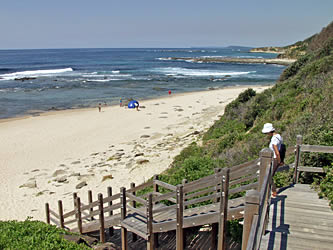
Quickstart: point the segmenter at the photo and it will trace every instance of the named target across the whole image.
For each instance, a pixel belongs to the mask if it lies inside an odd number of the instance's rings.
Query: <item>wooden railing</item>
[[[259,249],[261,238],[265,231],[268,222],[268,218],[270,202],[271,195],[272,173],[273,164],[272,163],[272,159],[273,153],[269,149],[265,149],[260,152],[261,166],[260,170],[259,191],[251,190],[247,191],[245,198],[245,207],[243,227],[242,249],[250,250]]]
[[[300,172],[311,172],[324,173],[324,169],[319,167],[315,167],[303,166],[300,165],[301,161],[301,153],[303,152],[324,153],[333,153],[333,146],[310,145],[301,144],[303,143],[303,139],[301,135],[298,135],[296,141],[295,165],[294,176],[294,183],[298,183],[299,179]]]
[[[222,249],[226,249],[226,221],[245,217],[244,227],[249,228],[249,214],[246,207],[250,201],[242,196],[244,192],[254,189],[264,193],[260,199],[262,205],[258,211],[262,214],[266,213],[270,189],[267,189],[267,180],[269,164],[272,160],[270,150],[266,149],[260,153],[260,158],[231,168],[215,169],[215,174],[190,182],[184,181],[176,186],[163,182],[156,176],[148,182],[137,186],[133,183],[129,189],[121,188],[120,193],[113,195],[109,186],[106,198],[100,193],[97,200],[93,201],[91,191],[88,192],[88,204],[83,204],[80,198],[75,194],[73,195],[74,209],[65,213],[61,201],[58,202],[58,213],[50,209],[49,204],[46,204],[47,223],[53,223],[63,228],[83,233],[100,230],[100,242],[105,242],[105,229],[109,228],[111,236],[113,232],[113,226],[120,225],[129,216],[137,214],[144,223],[146,228],[142,231],[133,228],[129,228],[133,235],[132,239],[136,241],[137,235],[146,239],[148,249],[153,249],[158,244],[156,234],[176,229],[176,239],[177,249],[183,249],[184,243],[184,229],[205,224],[212,224],[212,247]],[[127,249],[127,229],[122,225],[121,233],[123,249]],[[153,191],[139,196],[138,191],[151,187]],[[171,215],[166,220],[157,220],[162,215]]]

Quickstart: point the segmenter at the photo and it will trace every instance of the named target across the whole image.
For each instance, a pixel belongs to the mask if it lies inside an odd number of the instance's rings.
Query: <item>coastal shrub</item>
[[[319,192],[320,197],[325,197],[330,201],[330,205],[333,210],[333,163],[329,166],[325,167],[326,176],[321,180],[319,185],[320,187],[320,194]]]
[[[66,240],[61,236],[68,233],[66,231],[39,221],[32,221],[28,219],[24,221],[0,221],[0,249],[52,249],[56,250],[61,249],[74,249],[72,250],[91,249],[83,244],[78,244]]]

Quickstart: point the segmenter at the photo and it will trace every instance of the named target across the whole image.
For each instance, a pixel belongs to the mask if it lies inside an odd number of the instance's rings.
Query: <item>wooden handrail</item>
[[[333,146],[312,145],[309,145],[303,144],[303,137],[300,135],[298,135],[296,140],[295,161],[295,166],[293,180],[294,178],[294,183],[298,183],[299,177],[300,172],[316,172],[323,173],[325,172],[323,168],[314,167],[310,167],[300,166],[300,164],[301,160],[300,160],[302,151],[303,152],[322,153],[333,153]]]
[[[333,147],[331,146],[312,145],[308,145],[302,144],[301,147],[301,151],[304,152],[322,153],[333,153]]]
[[[172,191],[176,191],[177,190],[176,186],[169,184],[159,180],[155,180],[153,181],[155,185],[156,183],[157,185],[170,190]]]
[[[258,201],[257,207],[255,202],[248,203],[253,207],[251,211],[245,208],[244,223],[247,223],[246,228],[243,229],[243,241],[242,248],[243,250],[248,249],[254,250],[259,249],[261,238],[263,234],[266,223],[267,216],[266,215],[270,204],[271,178],[273,165],[272,162],[272,154],[269,155],[267,150],[261,150],[261,164],[260,168],[262,172],[263,170],[264,176],[261,175],[262,180],[258,182],[262,185],[259,186],[260,193],[256,192]],[[255,199],[255,193],[252,194],[253,199]],[[267,163],[270,162],[270,163],[267,170]]]
[[[135,201],[140,203],[144,205],[145,207],[146,203],[146,200],[132,194],[128,192],[126,192],[126,197],[129,198],[130,201]]]

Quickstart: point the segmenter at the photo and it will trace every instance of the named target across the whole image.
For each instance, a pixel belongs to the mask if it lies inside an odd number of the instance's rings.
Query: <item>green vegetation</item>
[[[81,250],[82,249],[91,249],[86,246],[82,244],[77,244],[63,239],[62,235],[69,233],[64,230],[58,228],[39,221],[32,221],[28,219],[20,222],[16,221],[0,221],[0,249],[65,249]]]

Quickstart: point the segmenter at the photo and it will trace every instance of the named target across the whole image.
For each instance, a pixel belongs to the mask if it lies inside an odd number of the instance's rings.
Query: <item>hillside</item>
[[[225,167],[235,165],[256,158],[260,150],[268,145],[268,138],[260,132],[265,122],[272,122],[277,129],[282,135],[287,146],[294,146],[297,134],[303,135],[305,143],[317,145],[333,145],[333,36],[327,36],[327,30],[331,30],[332,23],[320,33],[311,38],[306,40],[308,47],[306,54],[301,57],[284,71],[274,87],[259,94],[250,89],[241,94],[237,99],[228,105],[223,116],[209,130],[204,136],[202,145],[192,144],[176,157],[170,169],[163,174],[162,179],[172,184],[179,184],[183,178],[190,180],[197,179],[205,175],[212,174],[214,167]],[[322,154],[304,154],[303,158],[305,163],[315,166],[325,166],[329,169],[327,175],[319,174],[303,174],[300,180],[310,183],[315,181],[318,185],[321,181],[321,195],[333,200],[333,194],[332,181],[333,177],[332,168],[333,156]],[[276,175],[276,182],[280,185],[286,185],[290,180],[289,173]],[[285,161],[292,162],[294,156],[290,155]]]
[[[333,37],[333,23],[330,23],[327,27],[323,28],[323,30],[318,34],[316,34],[308,38],[303,41],[299,41],[291,45],[286,46],[282,47],[264,47],[251,49],[250,52],[276,53],[278,54],[277,58],[284,59],[298,59],[303,56],[307,53],[316,50],[317,48],[322,47],[323,43],[328,39]]]

